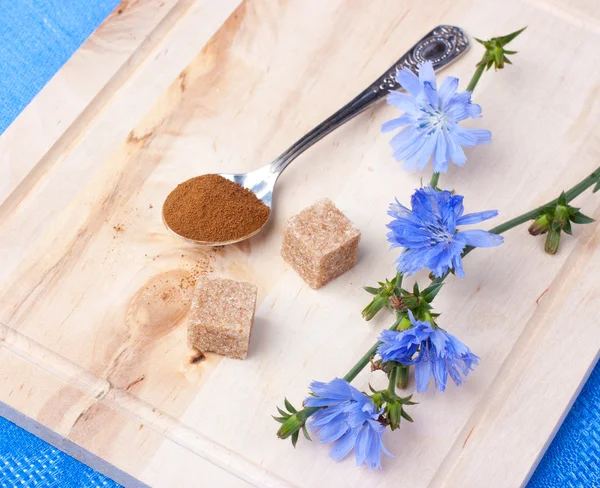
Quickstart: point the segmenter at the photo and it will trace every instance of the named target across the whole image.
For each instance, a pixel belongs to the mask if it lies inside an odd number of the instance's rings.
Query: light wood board
[[[476,251],[465,260],[466,279],[451,279],[435,301],[443,326],[465,341],[483,359],[464,387],[420,396],[411,413],[416,421],[384,439],[397,459],[386,459],[380,473],[355,468],[352,458],[336,464],[327,455],[327,446],[300,441],[296,450],[274,436],[277,426],[270,416],[285,396],[299,405],[311,380],[342,376],[389,322],[384,316],[366,324],[359,315],[368,298],[360,287],[394,273],[385,239],[386,207],[395,196],[405,201],[424,175],[405,172],[392,158],[380,125],[396,113],[383,103],[365,112],[302,155],[283,175],[276,189],[273,218],[267,230],[247,243],[214,252],[195,248],[166,232],[159,217],[162,200],[177,183],[204,172],[243,172],[263,165],[370,83],[430,28],[443,22],[458,25],[477,37],[503,34],[527,24],[529,28],[516,43],[515,64],[502,72],[485,74],[474,95],[485,116],[473,125],[493,130],[493,144],[469,150],[466,169],[452,168],[440,181],[464,194],[467,212],[497,207],[503,220],[554,197],[557,190],[571,186],[598,165],[600,150],[600,8],[588,0],[564,5],[546,0],[404,2],[400,1],[228,1],[132,2],[106,21],[0,140],[9,170],[0,208],[0,323],[1,401],[151,486],[435,486],[518,486],[527,480],[599,355],[600,333],[595,323],[600,307],[600,230],[597,224],[576,228],[577,238],[564,238],[559,254],[551,258],[541,251],[542,240],[528,237],[524,228],[510,231],[502,248]],[[207,354],[205,360],[190,365],[184,327],[195,276],[205,273],[250,281],[259,287],[259,302],[249,358],[241,362]],[[323,196],[332,199],[364,233],[357,267],[319,291],[312,290],[280,259],[281,231],[286,219]],[[477,46],[444,73],[460,76],[464,87],[481,53]],[[72,105],[53,107],[47,100],[74,87],[81,90]],[[598,195],[583,195],[577,202],[589,214],[600,219]],[[354,384],[366,389],[370,374],[364,371]],[[134,31],[137,42],[124,41]]]

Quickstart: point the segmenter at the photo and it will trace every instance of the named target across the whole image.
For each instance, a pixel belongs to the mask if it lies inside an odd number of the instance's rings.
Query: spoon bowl
[[[273,164],[268,165],[247,173],[239,173],[235,174],[227,173],[217,174],[220,176],[249,190],[271,210],[272,208],[272,198],[276,180],[282,171],[274,172],[272,169]],[[220,242],[214,242],[197,240],[186,237],[179,234],[170,227],[165,218],[163,205],[162,215],[163,223],[169,231],[187,241],[202,246],[222,246],[236,243],[248,239],[252,237],[262,230],[269,220],[272,212],[270,212],[268,218],[260,227],[248,234],[239,238],[232,240]]]
[[[255,235],[267,224],[272,212],[272,200],[275,184],[282,171],[298,156],[316,142],[387,95],[392,90],[398,90],[402,88],[396,79],[396,74],[405,67],[417,73],[419,65],[429,60],[436,71],[448,65],[462,55],[469,48],[469,40],[461,28],[448,25],[441,25],[432,30],[417,43],[380,77],[356,97],[300,139],[281,155],[268,165],[247,173],[218,175],[249,190],[271,210],[268,217],[261,227],[239,238],[225,242],[210,242],[195,240],[182,236],[169,227],[164,216],[164,204],[162,213],[165,226],[175,234],[191,242],[204,246],[220,246],[237,243]]]

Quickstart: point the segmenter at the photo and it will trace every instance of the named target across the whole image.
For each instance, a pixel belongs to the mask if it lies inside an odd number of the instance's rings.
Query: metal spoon
[[[248,173],[219,175],[250,190],[271,209],[275,183],[283,171],[292,161],[316,142],[384,97],[389,91],[401,88],[395,78],[396,73],[406,67],[416,72],[419,65],[426,61],[432,61],[435,70],[445,67],[462,55],[469,48],[469,40],[461,28],[448,25],[442,25],[435,28],[419,41],[379,78],[355,98],[309,132],[268,165]],[[227,242],[208,242],[189,239],[176,233],[167,224],[163,214],[163,221],[169,230],[189,241],[206,246],[220,246],[236,243],[256,235],[266,224],[246,236]]]

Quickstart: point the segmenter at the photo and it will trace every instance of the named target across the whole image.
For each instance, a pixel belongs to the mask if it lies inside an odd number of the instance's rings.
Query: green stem
[[[343,378],[345,381],[351,382],[359,373],[369,363],[371,359],[375,354],[378,347],[381,343],[380,341],[377,341],[367,352],[348,372]],[[390,328],[390,330],[396,330],[400,323],[401,319],[399,316],[394,323]]]
[[[430,181],[430,187],[434,189],[437,187],[439,181],[440,173],[436,172],[435,174],[434,172]]]
[[[531,220],[533,220],[540,216],[543,212],[544,207],[557,204],[558,198],[557,198],[543,205],[490,229],[490,232],[497,234],[501,234],[515,227]],[[600,167],[566,192],[567,202],[571,201],[593,185],[600,179]]]
[[[473,92],[480,78],[483,73],[485,68],[485,64],[481,64],[477,66],[477,68],[466,89],[468,91]]]
[[[491,229],[490,232],[497,234],[501,234],[511,229],[538,217],[545,206],[557,204],[557,198],[549,202]],[[600,180],[600,166],[588,176],[581,181],[566,192],[567,202],[571,201]],[[361,371],[375,353],[380,343],[376,342],[369,350],[344,378],[349,381],[355,378],[357,374]],[[438,283],[443,282],[449,273],[448,272],[441,277],[433,279],[432,283]],[[473,247],[468,246],[463,253],[463,257],[473,250]],[[390,329],[395,331],[398,326],[399,318]]]
[[[395,398],[396,396],[396,387],[398,371],[398,367],[394,367],[390,373],[389,376],[389,382],[388,391],[391,398]]]
[[[557,204],[557,198],[549,202],[519,216],[505,222],[491,229],[490,232],[497,234],[501,234],[511,229],[536,218],[540,215],[545,206]],[[566,192],[567,202],[571,201],[600,180],[600,166],[588,176],[581,181]],[[381,342],[377,341],[366,353],[348,372],[343,379],[350,383],[370,361],[375,354]],[[320,408],[304,408],[303,410],[306,419]],[[402,317],[398,316],[396,320],[389,330],[396,330],[400,323]],[[449,273],[448,272],[441,277],[433,279],[432,283],[438,283],[443,282]],[[392,376],[396,379],[396,367],[390,375],[390,388],[392,388]],[[463,258],[475,248],[468,246],[463,253]],[[472,80],[469,86],[474,82]]]

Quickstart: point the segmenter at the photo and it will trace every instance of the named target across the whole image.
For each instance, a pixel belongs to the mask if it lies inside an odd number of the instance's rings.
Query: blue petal
[[[342,379],[337,378],[327,383],[315,381],[311,382],[309,388],[316,397],[320,397],[330,399],[335,403],[346,401],[350,399],[353,387],[347,382]]]
[[[436,79],[432,64],[429,60],[420,65],[418,77],[421,84],[429,83],[433,89],[437,89]]]
[[[419,83],[419,79],[413,72],[413,71],[407,68],[404,68],[396,74],[396,81],[407,91],[414,97],[418,95],[421,90],[421,84]]]
[[[427,97],[432,108],[437,109],[439,106],[439,99],[438,94],[434,86],[432,86],[429,82],[425,82],[424,85],[424,92]]]
[[[348,423],[343,420],[339,419],[334,422],[330,422],[319,429],[318,429],[317,433],[321,443],[331,443],[341,438],[350,428]]]
[[[427,391],[431,375],[431,363],[428,357],[424,358],[415,365],[415,378],[416,382],[417,390],[420,393]]]
[[[376,432],[368,423],[359,430],[355,446],[356,465],[361,466],[366,463],[369,469],[376,469],[381,468],[381,448],[382,446],[380,433]]]
[[[468,245],[475,247],[493,247],[502,244],[504,240],[503,237],[484,230],[474,229],[476,230],[470,230],[462,231],[457,234],[457,237],[460,236],[464,242]]]
[[[401,117],[393,119],[384,123],[381,128],[381,130],[383,133],[392,131],[404,126],[411,122],[411,116],[405,113]]]
[[[413,128],[409,126],[400,133],[395,136],[390,142],[394,150],[394,158],[399,161],[407,161],[415,156],[418,156],[425,142],[424,138],[420,137],[418,133]],[[410,138],[406,137],[404,141],[400,142],[399,136],[408,130],[409,129],[411,130],[408,134]]]
[[[447,169],[448,165],[447,152],[447,145],[445,136],[443,130],[438,130],[434,155],[433,162],[433,168],[434,172],[441,173],[445,173]]]
[[[326,406],[329,408],[321,408],[311,416],[310,421],[313,428],[317,429],[317,430],[331,422],[344,421],[347,415],[345,411],[348,407],[349,402],[343,402],[346,403],[332,406]],[[304,406],[309,407],[322,407],[327,405],[310,404],[309,406],[305,401]]]
[[[435,383],[439,391],[443,393],[445,391],[448,373],[445,361],[440,358],[435,359],[437,360],[432,361],[432,370]]]
[[[465,274],[462,264],[462,258],[460,254],[457,255],[452,258],[452,266],[454,270],[456,275],[460,278],[464,278]]]
[[[453,163],[459,166],[463,166],[466,161],[466,156],[462,148],[456,141],[452,133],[449,133],[448,138],[448,146],[449,156]]]
[[[436,144],[437,137],[436,137],[435,133],[424,136],[424,143],[420,150],[419,160],[416,165],[418,169],[422,169],[426,167],[430,160],[434,149]]]
[[[468,129],[476,136],[477,140],[477,144],[487,144],[491,143],[492,137],[491,133],[489,130],[479,129]]]
[[[369,469],[381,469],[381,450],[382,444],[381,439],[381,435],[373,429],[368,428],[367,435],[369,439],[368,444],[367,458],[367,462]]]
[[[355,445],[356,442],[357,432],[348,430],[339,440],[338,439],[335,443],[329,453],[334,460],[339,461],[347,455],[352,449]]]
[[[455,95],[459,84],[459,79],[454,77],[446,77],[440,86],[439,90],[438,90],[440,102],[440,107],[445,107],[453,96]]]
[[[402,149],[411,144],[415,141],[419,141],[419,135],[412,126],[407,126],[399,132],[390,140],[390,144],[394,151],[399,151],[397,150]]]
[[[497,210],[489,210],[487,211],[477,212],[464,215],[457,219],[457,225],[468,225],[478,223],[495,217],[499,214]]]
[[[405,112],[412,113],[417,112],[418,108],[416,104],[414,99],[408,94],[402,93],[395,91],[390,91],[387,97],[387,102]]]

